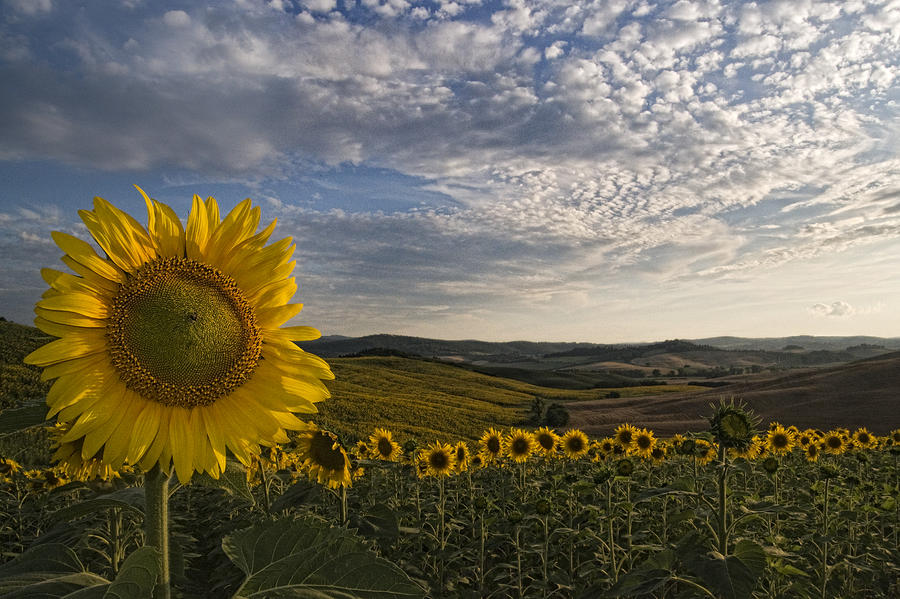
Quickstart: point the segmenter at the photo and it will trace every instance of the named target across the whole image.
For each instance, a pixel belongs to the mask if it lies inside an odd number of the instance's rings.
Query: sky
[[[249,196],[262,207],[265,222],[278,218],[275,237],[294,237],[301,313],[291,324],[313,325],[327,335],[402,334],[452,339],[585,341],[607,343],[716,336],[855,335],[900,336],[900,0],[790,0],[746,2],[718,0],[436,0],[244,0],[219,2],[0,0],[0,316],[30,324],[33,306],[45,289],[40,267],[62,268],[51,230],[88,237],[76,213],[99,195],[146,223],[146,210],[135,183],[186,219],[193,195],[214,196],[225,210]]]

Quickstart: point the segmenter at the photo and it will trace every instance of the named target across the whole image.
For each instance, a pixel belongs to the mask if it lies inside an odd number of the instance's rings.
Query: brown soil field
[[[806,369],[763,380],[748,381],[706,391],[641,397],[566,402],[570,417],[569,427],[580,428],[592,436],[605,436],[623,422],[652,429],[658,434],[669,435],[680,432],[705,430],[708,425],[707,418],[711,411],[710,404],[718,402],[720,398],[742,400],[761,418],[761,428],[774,421],[803,428],[819,428],[825,430],[837,427],[855,428],[864,426],[874,433],[884,434],[900,426],[900,353],[892,353],[839,366],[819,369]]]

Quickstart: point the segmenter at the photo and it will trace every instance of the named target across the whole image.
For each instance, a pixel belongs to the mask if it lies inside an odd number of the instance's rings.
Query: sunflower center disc
[[[187,407],[210,404],[237,388],[252,374],[260,356],[261,338],[252,309],[231,278],[212,267],[184,258],[165,258],[146,264],[125,282],[114,300],[106,331],[112,360],[126,386],[146,398],[168,405]]]

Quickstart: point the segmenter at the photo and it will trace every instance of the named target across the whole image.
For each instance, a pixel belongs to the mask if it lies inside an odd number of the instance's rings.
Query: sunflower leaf
[[[145,507],[144,489],[137,487],[123,489],[91,499],[85,500],[58,510],[51,517],[53,522],[71,521],[86,515],[94,515],[105,510],[116,508],[132,512],[136,515],[143,516]]]
[[[332,527],[323,520],[312,517],[298,519],[286,519],[240,531],[223,539],[222,548],[229,558],[247,577],[235,597],[327,597],[347,599],[398,598],[423,597],[423,591],[398,567],[373,553],[364,542],[346,529]]]
[[[128,599],[134,597],[151,597],[158,578],[158,553],[154,547],[145,546],[138,549],[130,554],[123,564],[115,580],[109,586],[102,599]]]
[[[106,579],[88,572],[75,553],[64,545],[51,543],[34,546],[11,561],[0,567],[0,595],[6,599],[18,599],[44,597],[49,598],[79,598],[84,599],[103,596],[92,591],[99,591],[110,583]]]
[[[0,435],[4,435],[20,431],[46,423],[47,407],[43,399],[34,399],[23,403],[22,405],[16,408],[11,408],[0,411]]]

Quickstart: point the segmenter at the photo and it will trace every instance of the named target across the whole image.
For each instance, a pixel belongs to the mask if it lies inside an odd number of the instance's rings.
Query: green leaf
[[[345,529],[332,527],[323,520],[312,517],[299,519],[284,519],[238,532],[223,539],[222,547],[229,559],[246,574],[246,579],[235,597],[328,597],[345,599],[358,598],[411,598],[424,596],[422,589],[411,581],[401,569],[370,551],[363,541]]]
[[[33,427],[41,425],[45,423],[48,409],[43,399],[34,399],[23,403],[19,408],[6,409],[0,412],[0,435],[3,435],[20,431]]]
[[[56,511],[51,518],[53,522],[71,521],[86,515],[92,515],[103,512],[108,509],[117,508],[133,512],[137,515],[143,516],[145,507],[145,496],[144,489],[140,487],[129,487],[91,499],[88,499]]]
[[[725,556],[717,552],[711,552],[705,555],[698,554],[685,556],[685,562],[710,588],[726,599],[749,599],[766,566],[766,555],[761,546],[749,540],[742,540],[737,543],[733,554]]]
[[[26,552],[0,567],[0,595],[4,599],[47,598],[74,598],[87,599],[101,595],[87,593],[88,589],[102,588],[109,583],[106,579],[85,571],[83,564],[72,550],[61,544],[49,543],[30,548]]]
[[[103,596],[103,599],[129,599],[137,597],[151,597],[158,578],[158,553],[154,547],[145,546],[138,549],[129,555],[123,563],[120,571],[115,580],[111,583]]]
[[[368,510],[357,515],[356,513],[351,514],[350,523],[351,527],[356,528],[360,535],[377,539],[380,546],[388,546],[400,536],[399,523],[396,513],[384,504],[377,504]]]
[[[245,500],[251,504],[255,504],[255,499],[250,489],[247,479],[246,468],[238,462],[233,460],[227,460],[225,469],[216,480],[204,472],[197,474],[192,478],[191,483],[197,485],[212,488],[222,489],[231,495]]]

